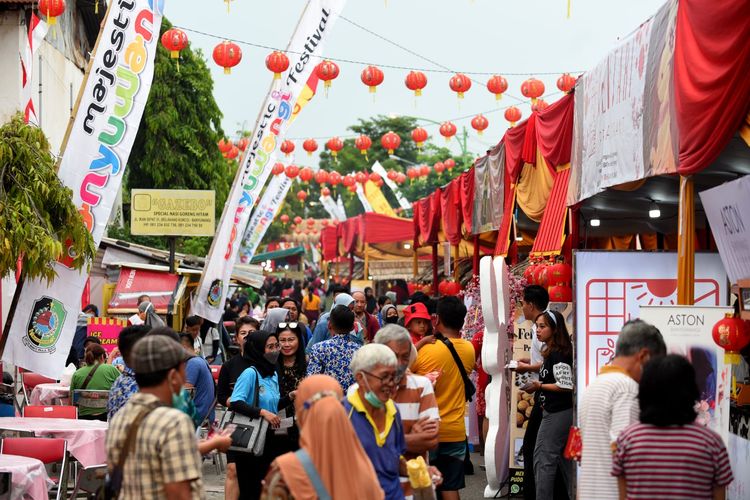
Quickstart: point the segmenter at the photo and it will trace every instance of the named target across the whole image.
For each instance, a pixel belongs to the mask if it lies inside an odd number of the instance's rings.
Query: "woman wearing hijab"
[[[288,315],[288,310],[280,307],[268,310],[264,320],[263,321],[260,330],[270,332],[275,332],[278,328],[279,323],[287,321]]]
[[[381,313],[383,325],[390,324],[398,324],[399,316],[398,312],[397,307],[391,304],[386,304],[381,308]]]
[[[336,380],[326,375],[313,375],[299,384],[295,405],[300,434],[300,451],[283,454],[273,462],[264,482],[262,498],[266,500],[312,500],[326,496],[317,491],[303,463],[314,470],[329,498],[340,499],[383,500],[384,495],[371,462],[365,453],[340,401],[343,396],[342,389]]]
[[[315,328],[311,339],[307,346],[307,349],[317,343],[329,339],[328,320],[330,315],[330,311],[321,315]],[[332,305],[331,310],[340,304],[353,309],[354,299],[352,296],[346,293],[339,293],[334,300],[334,304]],[[363,341],[359,342],[363,344]]]
[[[166,326],[165,322],[160,318],[156,312],[153,304],[149,301],[144,301],[139,304],[138,309],[138,315],[145,324],[154,328],[162,327]]]
[[[263,417],[269,424],[263,455],[257,457],[249,453],[238,453],[235,457],[241,499],[259,499],[262,480],[270,464],[279,453],[277,440],[273,429],[278,428],[281,420],[277,414],[280,397],[279,379],[277,373],[277,364],[279,357],[279,345],[277,332],[258,331],[247,338],[243,354],[251,365],[240,376],[235,384],[230,401],[230,410],[252,418]],[[258,386],[258,406],[254,406],[256,382]]]

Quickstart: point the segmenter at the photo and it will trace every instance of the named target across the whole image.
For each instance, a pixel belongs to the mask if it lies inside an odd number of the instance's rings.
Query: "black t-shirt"
[[[217,400],[219,404],[226,406],[228,400],[232,393],[234,385],[237,380],[244,370],[252,366],[252,363],[240,354],[234,356],[228,361],[223,364],[219,376],[217,387]]]
[[[556,351],[551,353],[544,360],[540,373],[540,382],[543,384],[555,384],[562,388],[572,390],[567,392],[540,391],[539,401],[543,409],[551,413],[557,412],[573,408],[572,388],[573,390],[572,354],[566,356]]]

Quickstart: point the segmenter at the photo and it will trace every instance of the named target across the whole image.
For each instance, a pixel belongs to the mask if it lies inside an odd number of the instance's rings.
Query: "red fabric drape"
[[[511,224],[513,220],[513,208],[515,205],[515,187],[512,191],[510,188],[510,181],[508,173],[506,171],[505,183],[504,181],[505,191],[503,215],[500,227],[498,231],[498,235],[494,255],[497,256],[504,256],[508,255]]]
[[[336,259],[338,250],[337,227],[324,227],[321,232],[321,243],[323,259],[327,261],[332,261]]]
[[[525,164],[526,163],[536,164],[536,154],[537,146],[536,133],[537,113],[533,112],[527,121],[524,136],[522,150],[522,158]]]
[[[469,170],[463,173],[459,178],[461,181],[460,198],[460,202],[462,214],[462,218],[465,234],[472,234],[472,221],[474,204],[475,182],[475,173],[473,165]]]
[[[413,236],[413,228],[412,221],[408,219],[396,218],[385,215],[372,212],[368,212],[360,216],[360,232],[357,238],[363,243],[391,243],[410,240]]]
[[[512,182],[517,179],[523,166],[522,154],[525,137],[526,125],[525,121],[507,130],[503,138],[505,144],[506,170]]]
[[[563,97],[536,115],[536,145],[550,168],[554,168],[569,163],[571,159],[574,109],[574,94],[572,93]]]
[[[437,242],[440,225],[441,216],[440,205],[441,189],[439,188],[430,195],[415,202],[420,204],[418,221],[419,227],[420,240],[422,244]]]
[[[419,221],[421,216],[421,200],[418,200],[412,203],[412,210],[413,218],[412,216],[413,234],[413,249],[420,247],[420,240],[421,238]]]
[[[566,200],[570,175],[570,169],[568,168],[558,173],[548,200],[531,252],[532,255],[542,256],[552,254],[556,255],[560,253],[563,243],[563,236],[567,212]]]
[[[440,198],[443,232],[447,241],[453,245],[458,245],[462,237],[461,226],[462,222],[461,201],[460,193],[461,189],[461,179],[458,177],[444,187]]]
[[[681,0],[678,7],[674,59],[674,83],[675,103],[680,139],[678,172],[683,175],[693,174],[709,166],[718,156],[738,129],[750,106],[750,21],[748,0]]]
[[[357,238],[359,227],[359,217],[348,219],[340,224],[339,223],[338,229],[339,233],[338,234],[343,246],[342,253],[347,254],[352,252],[356,249],[357,243]]]

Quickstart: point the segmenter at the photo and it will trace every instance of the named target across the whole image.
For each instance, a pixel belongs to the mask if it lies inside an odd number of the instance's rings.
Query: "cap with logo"
[[[180,363],[188,360],[191,356],[178,342],[164,335],[148,335],[135,344],[132,354],[132,369],[137,374],[149,374],[177,367]]]
[[[418,302],[410,305],[404,308],[404,325],[408,327],[409,323],[414,319],[424,319],[430,322],[431,318],[426,306],[422,303]]]

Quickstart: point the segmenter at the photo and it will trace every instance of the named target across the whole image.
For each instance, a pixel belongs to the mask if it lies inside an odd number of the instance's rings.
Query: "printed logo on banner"
[[[221,301],[222,296],[223,292],[223,280],[217,279],[212,282],[207,295],[207,300],[208,304],[214,307],[218,306]]]
[[[60,301],[44,296],[34,302],[27,325],[26,334],[23,338],[23,343],[33,351],[41,353],[54,353],[56,344],[60,336],[67,313],[63,305]]]

